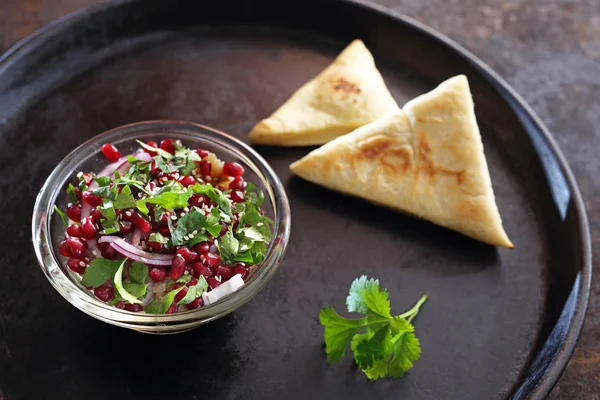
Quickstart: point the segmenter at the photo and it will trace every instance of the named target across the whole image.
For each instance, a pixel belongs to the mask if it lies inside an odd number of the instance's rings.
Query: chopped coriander
[[[146,313],[157,314],[165,314],[169,309],[173,302],[176,295],[182,290],[184,286],[178,288],[169,292],[160,300],[153,300],[145,309]]]
[[[204,277],[200,276],[198,279],[198,283],[194,286],[189,286],[185,297],[177,303],[181,305],[184,304],[189,304],[197,298],[201,296],[208,288],[208,284]]]
[[[148,275],[148,267],[140,261],[136,261],[132,263],[129,269],[129,277],[133,283],[144,284]]]
[[[116,198],[113,202],[113,206],[115,210],[132,208],[136,207],[136,202],[132,194],[130,186],[124,186],[121,192],[117,194]]]
[[[232,232],[231,227],[220,239],[218,243],[218,247],[222,257],[227,261],[232,261],[238,253],[240,245],[239,241],[234,236]]]
[[[379,288],[379,281],[362,276],[352,283],[349,294],[346,301],[349,312],[360,312],[366,317],[355,319],[341,317],[330,307],[323,308],[318,316],[325,329],[326,350],[329,362],[340,361],[343,357],[347,346],[350,345],[356,364],[369,378],[374,380],[388,376],[399,378],[413,367],[413,362],[419,360],[421,351],[420,344],[414,333],[414,328],[411,321],[418,313],[421,306],[427,299],[427,295],[423,296],[412,309],[398,316],[392,316],[387,291]]]
[[[172,229],[172,224],[170,225],[171,233],[171,243],[175,246],[187,245],[190,240],[190,233],[195,240],[197,235],[201,240],[198,241],[209,240],[208,236],[201,233],[202,230],[205,224],[206,218],[202,212],[194,206],[190,211],[178,220],[176,228]]]
[[[75,191],[75,187],[70,183],[69,184],[66,191],[69,198],[69,200],[71,203],[75,203],[78,201],[77,196]]]
[[[189,187],[188,190],[190,190],[195,194],[203,194],[208,196],[212,200],[217,203],[219,207],[224,213],[230,217],[233,215],[232,212],[231,204],[229,200],[222,191],[209,184],[201,184],[197,183],[194,185]]]
[[[168,239],[164,237],[161,233],[157,232],[154,232],[150,234],[148,238],[148,241],[163,244],[163,245],[168,243]]]
[[[69,226],[68,219],[66,215],[55,205],[54,207],[54,211],[59,215],[62,220],[63,224],[67,227]]]
[[[100,286],[109,280],[113,278],[123,261],[119,260],[110,260],[102,258],[97,258],[92,260],[90,265],[86,269],[81,282],[84,287],[92,286],[95,288]]]
[[[158,147],[153,147],[146,144],[139,140],[136,140],[140,146],[149,151],[155,153],[164,158],[168,160],[172,158],[172,155]]]

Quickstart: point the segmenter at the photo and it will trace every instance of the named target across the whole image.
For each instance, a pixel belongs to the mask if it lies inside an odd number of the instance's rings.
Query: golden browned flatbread
[[[353,133],[337,138],[289,166],[300,177],[326,187],[409,213],[487,243],[512,248],[512,244],[504,230],[495,201],[490,177],[474,112],[474,106],[467,79],[463,76],[457,76],[446,81],[432,91],[409,102],[398,112],[357,129]]]
[[[399,107],[391,95],[374,63],[373,57],[361,40],[355,40],[336,58],[334,62],[316,77],[301,87],[278,109],[270,117],[259,122],[252,130],[248,136],[253,143],[282,146],[295,146],[323,144],[339,136],[347,134],[357,128],[381,117],[398,111]]]

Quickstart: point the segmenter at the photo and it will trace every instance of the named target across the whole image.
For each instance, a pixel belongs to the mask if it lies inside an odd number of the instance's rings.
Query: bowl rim
[[[289,203],[284,187],[277,175],[264,158],[248,145],[227,133],[211,127],[190,121],[176,120],[147,120],[128,124],[116,127],[92,137],[67,154],[56,166],[46,180],[38,195],[34,206],[31,229],[33,246],[40,267],[53,287],[70,303],[82,311],[96,318],[114,325],[135,329],[172,331],[189,328],[217,319],[235,310],[248,302],[262,290],[270,280],[282,261],[286,251],[291,229],[291,215]],[[210,141],[215,145],[233,153],[241,159],[244,166],[251,169],[261,180],[273,208],[274,217],[273,238],[268,246],[266,256],[250,280],[233,294],[225,297],[215,303],[193,310],[188,310],[172,314],[151,314],[122,310],[101,301],[80,285],[75,283],[74,276],[61,267],[60,257],[53,248],[51,229],[54,203],[68,180],[73,177],[77,165],[99,153],[102,144],[119,140],[133,140],[137,137],[162,132],[179,137],[183,136]]]

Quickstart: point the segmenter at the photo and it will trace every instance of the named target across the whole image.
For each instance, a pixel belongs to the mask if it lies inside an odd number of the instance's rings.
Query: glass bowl
[[[108,323],[146,333],[163,334],[183,332],[214,320],[234,311],[249,301],[265,287],[279,266],[286,250],[290,233],[290,209],[286,194],[279,178],[263,158],[247,145],[225,133],[195,123],[179,121],[145,121],[116,128],[92,138],[67,155],[57,166],[45,182],[36,200],[32,221],[32,239],[38,261],[47,278],[57,291],[74,306],[93,317]],[[58,251],[59,242],[64,235],[64,227],[58,214],[53,212],[54,204],[64,210],[69,201],[65,190],[68,182],[73,182],[78,171],[100,171],[108,162],[99,149],[105,143],[111,143],[118,147],[122,154],[128,154],[139,147],[135,139],[145,141],[154,140],[158,141],[167,137],[181,140],[185,146],[202,148],[214,152],[222,161],[236,161],[246,168],[245,179],[252,182],[265,193],[264,209],[267,216],[274,220],[273,238],[268,247],[265,259],[257,267],[239,290],[215,303],[194,310],[171,314],[155,314],[137,313],[119,309],[100,301],[88,290],[80,284],[80,277],[67,267],[66,260]]]

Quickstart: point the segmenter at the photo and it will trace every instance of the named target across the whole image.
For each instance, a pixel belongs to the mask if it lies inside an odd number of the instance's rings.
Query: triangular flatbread
[[[279,108],[268,118],[263,120],[254,127],[249,135],[250,140],[257,144],[284,146],[294,146],[323,144],[339,136],[344,135],[361,126],[398,111],[399,107],[391,95],[374,63],[373,57],[361,40],[355,40],[336,58],[334,62],[316,77],[301,87]]]
[[[401,111],[359,128],[350,134],[340,137],[317,149],[290,166],[293,172],[306,180],[423,218],[489,244],[513,248],[512,244],[504,230],[495,201],[490,177],[474,112],[474,106],[466,76],[457,76],[446,81],[434,90],[407,103]]]

